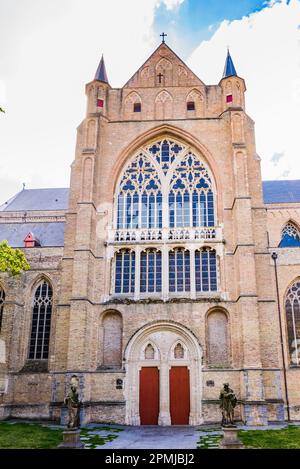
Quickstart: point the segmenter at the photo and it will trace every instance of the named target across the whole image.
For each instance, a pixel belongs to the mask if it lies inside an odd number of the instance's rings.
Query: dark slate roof
[[[230,54],[229,50],[228,50],[223,76],[223,78],[226,78],[232,76],[237,76],[237,73]]]
[[[105,65],[103,55],[102,56],[99,65],[96,72],[95,77],[94,79],[97,80],[107,83],[108,83],[108,79]]]
[[[64,234],[65,222],[43,222],[41,223],[0,223],[0,241],[7,240],[9,245],[14,248],[19,247],[24,247],[24,240],[30,231],[39,241],[41,247],[47,247],[56,246],[54,247],[64,246]]]
[[[263,186],[264,202],[267,204],[300,202],[300,180],[276,180],[274,181],[263,181]]]
[[[66,210],[68,207],[69,188],[52,188],[50,189],[28,189],[23,190],[17,194],[0,207],[0,211],[41,211],[62,210]]]

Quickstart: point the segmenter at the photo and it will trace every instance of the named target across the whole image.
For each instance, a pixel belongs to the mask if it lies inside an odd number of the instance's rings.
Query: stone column
[[[164,245],[162,248],[162,294],[163,300],[167,300],[169,296],[169,251],[168,246]]]
[[[191,299],[196,299],[196,290],[195,265],[195,249],[197,249],[193,246],[189,248],[190,252],[190,272],[191,292]]]
[[[140,275],[141,261],[140,263],[141,257],[141,252],[142,248],[138,246],[135,249],[135,291],[134,298],[135,300],[139,300],[140,298]]]
[[[170,409],[169,376],[169,372],[170,368],[167,360],[163,360],[161,363],[159,368],[160,372],[160,408],[159,415],[158,424],[162,426],[167,426],[171,425]]]

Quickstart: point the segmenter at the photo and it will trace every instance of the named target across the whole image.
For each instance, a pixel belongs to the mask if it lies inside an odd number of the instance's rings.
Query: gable
[[[166,44],[162,43],[149,58],[125,85],[124,88],[166,87],[179,86],[204,86],[204,84],[187,66]]]

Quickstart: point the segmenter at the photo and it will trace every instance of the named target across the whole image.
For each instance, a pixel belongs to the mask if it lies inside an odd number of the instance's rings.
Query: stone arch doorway
[[[178,323],[166,321],[160,321],[146,325],[136,332],[129,341],[125,350],[126,379],[125,384],[126,412],[126,425],[156,424],[166,426],[174,424],[181,424],[198,425],[203,423],[202,410],[202,349],[193,333]],[[144,417],[142,404],[145,399],[144,393],[146,392],[149,386],[148,396],[151,400],[150,406],[154,406],[148,419]],[[180,402],[184,404],[179,411],[178,407]]]

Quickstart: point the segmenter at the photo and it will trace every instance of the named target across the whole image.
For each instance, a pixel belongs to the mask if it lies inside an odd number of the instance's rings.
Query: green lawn
[[[55,448],[62,440],[62,429],[53,429],[37,424],[0,422],[0,449],[44,449]]]
[[[240,430],[238,433],[239,438],[247,449],[300,449],[300,427],[292,426],[291,425],[286,428],[275,430],[246,430],[248,431]],[[211,435],[208,433],[204,436],[200,437],[198,444],[198,449],[214,449],[218,448],[222,437],[220,432],[215,432],[218,434]]]
[[[266,430],[240,431],[239,436],[242,441],[247,448],[266,449],[300,449],[300,427],[288,426],[287,428],[279,430]]]
[[[30,423],[0,422],[0,449],[47,449],[56,448],[62,441],[62,435],[63,429],[53,429],[38,423]],[[82,440],[86,446],[86,449],[93,449],[115,439],[122,430],[117,428],[112,428],[105,426],[101,427],[89,428],[84,427],[80,429],[80,434]],[[99,432],[99,434],[95,434],[95,432]]]

